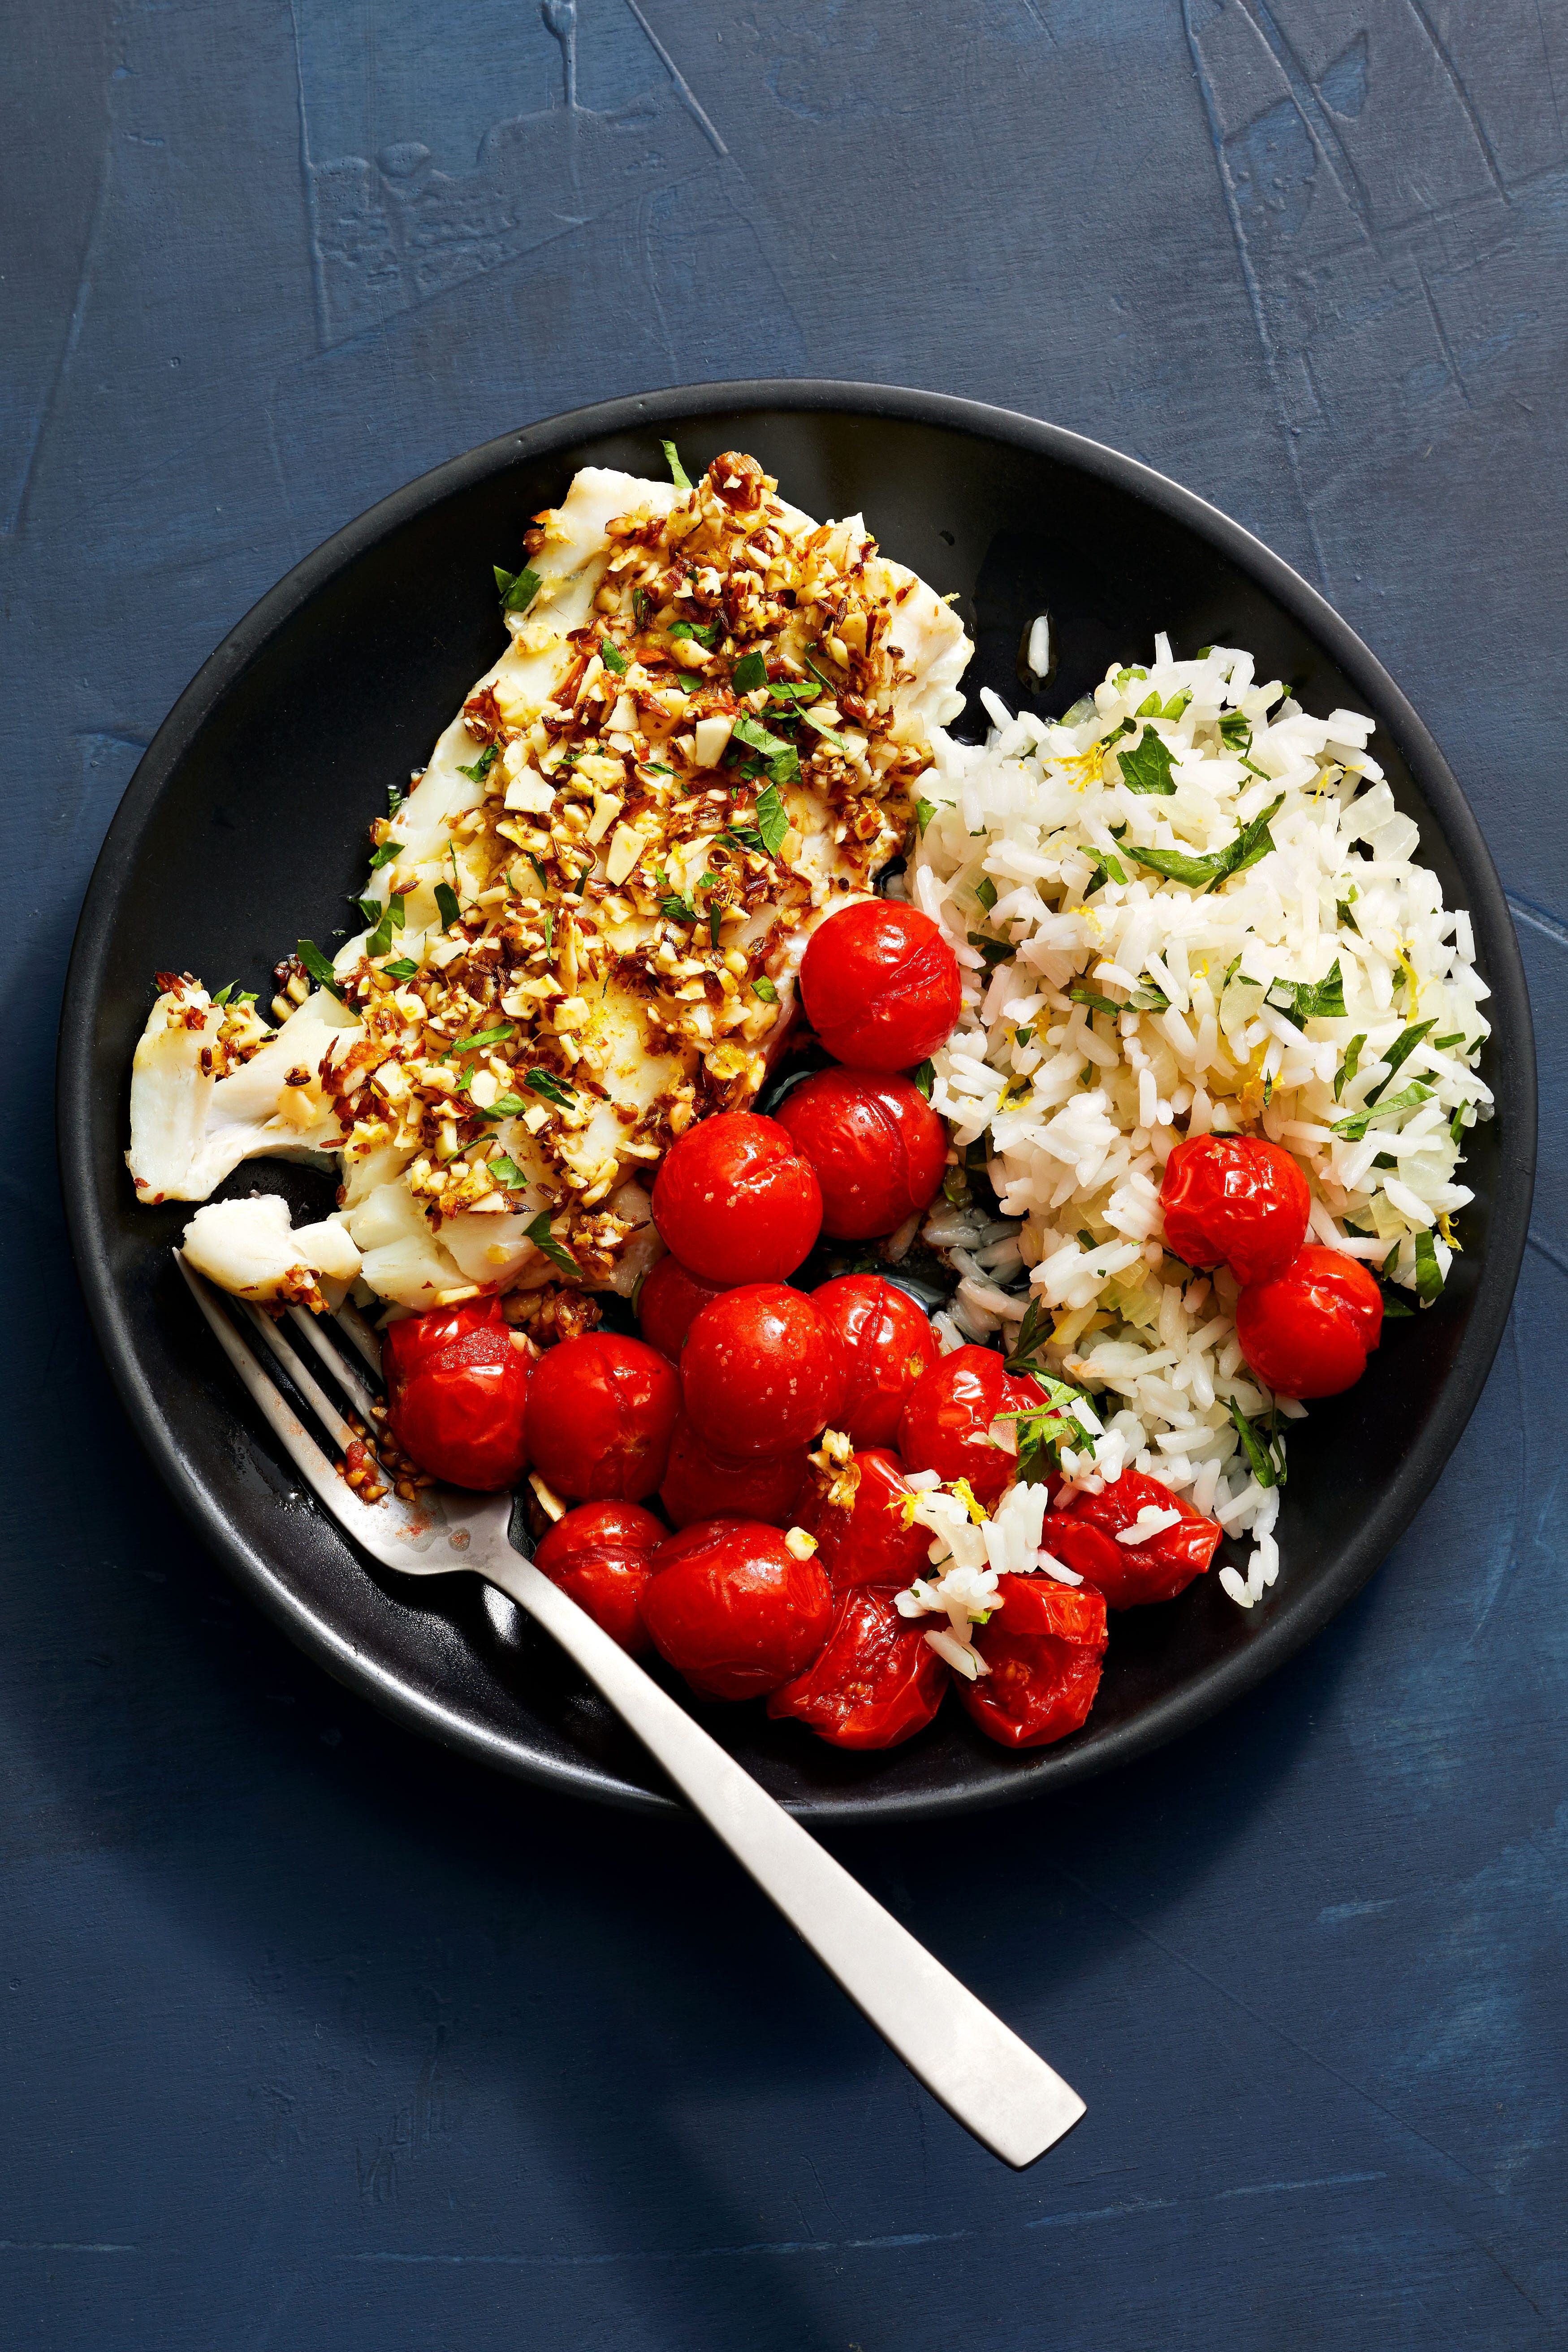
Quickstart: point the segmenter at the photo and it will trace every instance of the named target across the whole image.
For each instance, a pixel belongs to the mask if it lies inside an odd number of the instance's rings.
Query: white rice
[[[1311,719],[1276,683],[1254,687],[1252,656],[1228,648],[1176,662],[1162,635],[1147,668],[1116,671],[1059,724],[1019,716],[983,691],[992,730],[983,749],[939,735],[926,824],[905,880],[909,898],[943,927],[965,971],[964,1013],[934,1064],[931,1100],[952,1123],[957,1158],[982,1137],[1002,1216],[986,1221],[963,1195],[939,1198],[923,1236],[949,1253],[961,1282],[937,1328],[947,1347],[1014,1331],[1032,1297],[1055,1317],[1047,1361],[1099,1397],[1103,1432],[1063,1466],[1085,1482],[1136,1466],[1253,1543],[1246,1579],[1223,1567],[1219,1581],[1245,1607],[1275,1580],[1278,1489],[1253,1477],[1229,1411],[1298,1417],[1304,1408],[1268,1394],[1243,1365],[1232,1318],[1237,1286],[1227,1270],[1194,1280],[1162,1252],[1158,1195],[1164,1160],[1183,1134],[1258,1130],[1292,1151],[1313,1192],[1310,1239],[1366,1259],[1397,1283],[1432,1292],[1452,1260],[1451,1215],[1468,1202],[1456,1135],[1492,1108],[1473,1065],[1488,1030],[1468,914],[1444,909],[1436,877],[1415,860],[1419,838],[1365,751],[1373,722],[1350,710]],[[1200,855],[1223,850],[1282,793],[1266,855],[1205,894],[1138,864],[1138,848]],[[1153,698],[1159,708],[1119,749],[1157,737],[1170,755],[1171,796],[1132,791],[1105,741]],[[1426,1090],[1406,1108],[1379,1114],[1362,1139],[1333,1133],[1390,1075],[1384,1055],[1410,1025],[1431,1020],[1382,1095]],[[1339,961],[1345,1014],[1303,1016],[1282,983],[1321,982]],[[1127,1009],[1096,1017],[1067,992],[1077,985]],[[1005,943],[1013,952],[990,963],[971,935]],[[1359,1066],[1334,1089],[1352,1040],[1360,1035]],[[1107,857],[1116,874],[1082,896]]]

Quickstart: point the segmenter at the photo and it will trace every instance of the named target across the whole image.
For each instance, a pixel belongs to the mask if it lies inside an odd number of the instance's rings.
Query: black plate
[[[58,1085],[61,1163],[73,1248],[97,1333],[132,1421],[178,1501],[218,1559],[312,1656],[406,1722],[523,1778],[639,1808],[671,1803],[641,1752],[552,1649],[473,1579],[407,1582],[370,1569],[296,1488],[287,1462],[259,1432],[178,1283],[168,1253],[190,1211],[137,1207],[123,1165],[130,1060],[163,968],[257,987],[300,933],[330,940],[364,872],[366,826],[502,646],[489,566],[517,561],[527,517],[558,499],[584,462],[662,475],[659,438],[673,436],[692,475],[724,446],[752,450],[801,508],[826,518],[862,510],[886,550],[958,598],[979,650],[965,687],[988,684],[1016,705],[1019,635],[1042,607],[1054,614],[1059,662],[1039,707],[1058,712],[1116,662],[1148,657],[1160,627],[1182,654],[1210,641],[1247,646],[1315,713],[1345,702],[1375,716],[1374,749],[1450,904],[1470,908],[1495,1031],[1483,1065],[1500,1115],[1468,1137],[1463,1254],[1436,1307],[1390,1327],[1368,1376],[1293,1433],[1278,1586],[1248,1614],[1205,1580],[1176,1602],[1120,1617],[1090,1722],[1063,1744],[1016,1758],[986,1741],[951,1702],[930,1731],[887,1756],[845,1757],[753,1706],[702,1710],[720,1738],[792,1810],[820,1819],[938,1815],[1062,1786],[1148,1751],[1258,1683],[1307,1642],[1370,1576],[1436,1481],[1477,1401],[1503,1328],[1524,1244],[1535,1153],[1534,1061],[1524,976],[1503,896],[1478,824],[1425,726],[1365,646],[1299,576],[1231,520],[1142,465],[1069,433],[975,403],[870,385],[780,383],[677,390],[585,409],[499,440],[439,467],[343,530],[265,597],[203,667],[144,756],[112,825],[87,895],[65,994]],[[269,1183],[323,1206],[321,1179],[241,1169],[227,1191]]]

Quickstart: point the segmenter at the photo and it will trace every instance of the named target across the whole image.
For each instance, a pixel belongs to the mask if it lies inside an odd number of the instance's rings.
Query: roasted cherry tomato
[[[678,1361],[689,1325],[697,1314],[722,1292],[723,1285],[706,1283],[691,1274],[674,1255],[666,1255],[650,1267],[637,1294],[637,1309],[643,1338],[673,1363]]]
[[[1043,1548],[1092,1581],[1117,1610],[1170,1600],[1208,1568],[1224,1532],[1220,1526],[1196,1512],[1162,1483],[1131,1469],[1097,1495],[1079,1489],[1044,1522]],[[1115,1539],[1148,1508],[1178,1511],[1180,1520],[1136,1544],[1125,1545]],[[1110,1538],[1106,1549],[1075,1553],[1068,1531],[1075,1521]]]
[[[791,1453],[836,1420],[843,1403],[845,1379],[842,1354],[837,1336],[807,1296],[780,1284],[757,1284],[729,1290],[697,1316],[689,1333],[679,1369],[686,1409],[699,1435],[712,1448],[732,1458]]]
[[[652,1646],[640,1615],[639,1598],[651,1572],[651,1555],[668,1538],[668,1531],[651,1513],[632,1503],[588,1503],[567,1514],[542,1538],[534,1554],[535,1563],[631,1655],[645,1654]]]
[[[781,1455],[731,1459],[714,1453],[698,1434],[684,1411],[677,1423],[659,1499],[676,1528],[721,1517],[739,1517],[786,1527],[791,1523],[806,1474],[807,1450],[804,1444]]]
[[[1314,1399],[1336,1394],[1352,1386],[1363,1372],[1367,1355],[1379,1345],[1384,1304],[1376,1280],[1361,1261],[1327,1247],[1310,1246],[1300,1250],[1283,1274],[1244,1289],[1236,1311],[1237,1334],[1247,1363],[1269,1389],[1294,1399]]]
[[[989,1433],[993,1423],[1002,1414],[1037,1410],[1047,1402],[1032,1378],[1006,1374],[1001,1354],[968,1344],[938,1360],[920,1379],[908,1400],[900,1423],[899,1450],[907,1470],[936,1470],[945,1483],[966,1477],[977,1500],[989,1509],[999,1500],[1016,1468],[1016,1455],[997,1445]]]
[[[801,1720],[820,1738],[840,1748],[864,1750],[891,1748],[910,1738],[934,1717],[944,1696],[949,1673],[925,1641],[921,1623],[900,1617],[889,1594],[858,1587],[843,1593],[826,1643],[805,1673],[770,1696],[769,1717]]]
[[[927,1314],[907,1293],[875,1275],[851,1275],[831,1280],[810,1293],[813,1304],[837,1334],[845,1360],[847,1380],[837,1423],[857,1448],[894,1445],[905,1403],[920,1377],[940,1360],[940,1348]]]
[[[858,1451],[843,1469],[834,1472],[813,1471],[798,1507],[798,1524],[817,1539],[821,1561],[837,1591],[856,1585],[905,1586],[928,1570],[931,1535],[928,1528],[906,1523],[906,1505],[914,1499],[896,1454],[882,1449]]]
[[[391,1433],[399,1446],[422,1468],[439,1480],[478,1491],[496,1491],[512,1484],[529,1460],[524,1421],[533,1358],[513,1338],[494,1297],[395,1321],[384,1333],[383,1354]]]
[[[802,961],[800,984],[806,1014],[826,1051],[839,1061],[864,1070],[907,1070],[936,1052],[955,1027],[962,1007],[962,981],[956,956],[939,927],[921,912],[898,900],[876,898],[838,910],[815,930]]]
[[[992,1671],[974,1682],[955,1677],[959,1698],[973,1720],[994,1740],[1018,1749],[1057,1741],[1080,1727],[1089,1713],[1098,1686],[1107,1639],[1106,1603],[1099,1591],[1087,1585],[1070,1588],[1047,1577],[1006,1574],[998,1580],[997,1596],[1001,1605],[984,1626],[973,1629],[973,1644]]]
[[[777,1118],[816,1174],[824,1202],[823,1232],[838,1239],[859,1239],[889,1233],[929,1204],[942,1181],[949,1142],[945,1124],[910,1081],[885,1071],[831,1069],[816,1073],[793,1088],[778,1108]]]
[[[664,1357],[642,1342],[601,1330],[563,1342],[546,1351],[534,1376],[529,1402],[527,1433],[530,1460],[548,1485],[569,1498],[637,1500],[655,1491],[663,1478],[680,1399],[679,1376]]]
[[[726,1519],[693,1525],[670,1539],[653,1557],[653,1574],[641,1597],[642,1618],[658,1650],[700,1694],[717,1698],[742,1699],[768,1693],[800,1674],[823,1645],[832,1623],[833,1601],[827,1577],[815,1558],[796,1559],[778,1528],[751,1521]]]
[[[1210,1134],[1177,1142],[1166,1163],[1161,1191],[1165,1239],[1172,1251],[1187,1264],[1206,1268],[1226,1262],[1245,1286],[1282,1272],[1300,1250],[1307,1230],[1311,1198],[1305,1175],[1285,1150],[1264,1138]]]
[[[652,1197],[654,1220],[667,1246],[689,1272],[718,1287],[784,1278],[804,1261],[821,1230],[822,1201],[816,1175],[776,1121],[746,1112],[715,1114],[689,1129],[672,1147],[660,1169]]]

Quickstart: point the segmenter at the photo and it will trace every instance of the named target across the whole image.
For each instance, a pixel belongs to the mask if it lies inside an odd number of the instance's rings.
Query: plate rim
[[[770,378],[716,382],[630,394],[563,412],[445,459],[350,520],[295,564],[243,614],[200,667],[157,730],[120,800],[87,883],[63,991],[56,1059],[56,1139],[68,1236],[96,1343],[140,1444],[205,1547],[310,1658],[395,1718],[445,1746],[531,1784],[646,1813],[685,1814],[679,1799],[634,1786],[591,1762],[543,1759],[414,1690],[289,1590],[272,1564],[240,1538],[182,1458],[138,1360],[127,1314],[110,1276],[94,1196],[87,1055],[77,1048],[91,1028],[108,934],[96,911],[117,896],[144,824],[213,709],[298,608],[342,570],[434,503],[521,462],[615,434],[722,412],[791,410],[931,424],[1047,457],[1134,496],[1195,532],[1247,575],[1329,653],[1399,744],[1456,861],[1473,877],[1468,909],[1491,986],[1497,1100],[1507,1118],[1485,1262],[1466,1328],[1430,1416],[1335,1568],[1289,1615],[1265,1621],[1250,1642],[1085,1749],[998,1756],[996,1771],[978,1785],[878,1796],[873,1786],[782,1801],[800,1818],[830,1826],[944,1818],[1049,1793],[1131,1762],[1198,1726],[1260,1684],[1312,1640],[1373,1575],[1428,1496],[1479,1402],[1508,1320],[1526,1243],[1537,1156],[1537,1087],[1533,1033],[1522,961],[1500,878],[1477,817],[1430,731],[1384,664],[1324,596],[1245,526],[1173,478],[1106,444],[1012,409],[952,394],[854,380]]]

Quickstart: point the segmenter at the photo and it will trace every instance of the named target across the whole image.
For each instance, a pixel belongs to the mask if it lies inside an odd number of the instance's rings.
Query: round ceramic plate
[[[97,1333],[129,1414],[177,1501],[238,1581],[326,1669],[423,1732],[529,1780],[645,1809],[673,1802],[639,1748],[549,1643],[473,1578],[404,1582],[369,1564],[297,1488],[289,1465],[258,1426],[179,1281],[170,1255],[189,1209],[138,1207],[124,1167],[130,1061],[161,969],[270,991],[270,967],[301,934],[330,940],[363,874],[365,827],[502,646],[490,564],[517,562],[525,523],[587,463],[663,476],[660,439],[673,436],[692,476],[729,446],[753,451],[798,506],[823,518],[862,512],[885,550],[958,601],[979,651],[964,684],[1058,713],[1116,664],[1147,658],[1162,628],[1180,656],[1211,641],[1247,647],[1315,713],[1346,703],[1375,717],[1374,750],[1450,904],[1470,909],[1495,1031],[1482,1066],[1499,1116],[1468,1136],[1462,1256],[1433,1309],[1391,1325],[1364,1380],[1292,1433],[1277,1586],[1244,1613],[1206,1577],[1173,1603],[1120,1615],[1089,1724],[1061,1744],[1015,1756],[986,1741],[952,1703],[925,1734],[887,1755],[843,1755],[752,1706],[700,1709],[718,1738],[790,1809],[819,1820],[935,1816],[1056,1788],[1141,1755],[1254,1685],[1301,1647],[1372,1574],[1433,1485],[1478,1399],[1505,1323],[1525,1237],[1535,1150],[1534,1063],[1524,979],[1503,896],[1476,822],[1428,732],[1367,647],[1303,581],[1243,530],[1174,484],[1110,449],[1016,415],[935,394],[846,383],[713,384],[605,404],[506,436],[428,473],[341,531],[262,600],[208,661],[159,732],[126,793],[90,882],[69,973],[59,1042],[59,1136],[70,1235]],[[1019,689],[1020,633],[1040,610],[1053,614],[1058,667],[1037,700]],[[325,1178],[251,1162],[225,1189],[271,1185],[321,1213]]]

